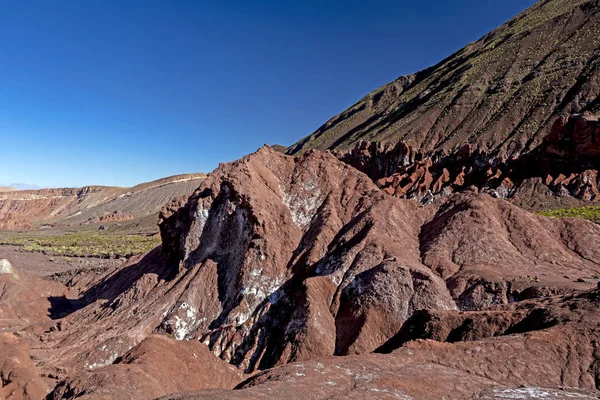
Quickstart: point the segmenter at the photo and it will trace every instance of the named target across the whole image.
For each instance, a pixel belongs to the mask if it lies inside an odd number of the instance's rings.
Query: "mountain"
[[[13,183],[9,185],[5,185],[16,190],[36,190],[41,189],[41,187],[37,185],[33,184],[23,183]]]
[[[124,220],[133,230],[155,230],[158,213],[163,205],[174,198],[191,194],[204,178],[206,174],[186,174],[164,178],[151,182],[141,184],[131,188],[99,186],[88,186],[81,188],[69,188],[8,191],[0,193],[0,229],[27,229],[43,227],[59,227],[84,228],[88,225],[95,226],[99,223],[108,224]]]
[[[433,67],[398,79],[370,93],[347,110],[329,120],[315,132],[290,147],[287,153],[299,155],[310,149],[349,150],[360,141],[382,141],[395,143],[401,140],[425,155],[455,152],[468,143],[473,149],[500,155],[516,155],[531,150],[539,145],[553,123],[559,116],[588,111],[595,113],[600,112],[600,2],[596,0],[541,0],[530,8],[479,40],[470,44]]]

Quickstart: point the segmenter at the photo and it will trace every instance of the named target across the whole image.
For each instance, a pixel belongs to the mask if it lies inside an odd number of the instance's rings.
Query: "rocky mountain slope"
[[[269,398],[297,397],[330,398],[348,395],[375,398],[410,393],[410,398],[431,398],[454,385],[457,398],[500,398],[495,393],[530,385],[556,392],[563,386],[575,387],[565,392],[586,397],[596,386],[596,349],[598,301],[595,289],[600,276],[600,226],[587,221],[554,219],[535,215],[505,201],[485,194],[463,193],[441,197],[426,206],[386,194],[365,175],[328,153],[312,151],[296,159],[266,147],[238,161],[222,165],[209,176],[189,199],[173,202],[161,211],[162,245],[144,256],[133,257],[115,271],[96,277],[76,276],[68,285],[82,295],[73,300],[54,291],[45,297],[55,305],[52,315],[26,314],[0,329],[16,333],[24,351],[33,361],[22,375],[52,392],[51,398],[141,399],[200,389],[229,389],[255,372],[275,368],[238,386],[244,390],[231,392],[211,391],[180,396],[187,398]],[[414,385],[427,371],[436,371],[436,385]],[[35,398],[20,390],[27,383],[16,375],[11,384],[23,398]],[[404,344],[409,338],[461,342],[454,345],[424,342]],[[18,265],[5,279],[26,282],[30,277],[18,273]],[[14,310],[13,303],[0,301],[0,315]],[[41,296],[13,283],[23,297]],[[388,351],[402,345],[401,349],[389,355],[372,355],[372,351]],[[10,364],[0,374],[8,374],[17,366]],[[515,360],[510,364],[496,363],[498,359]],[[332,355],[353,357],[329,360]]]
[[[402,77],[372,92],[347,110],[332,118],[312,134],[289,148],[289,154],[301,154],[310,149],[349,150],[362,140],[396,143],[402,139],[413,148],[429,156],[439,153],[451,154],[469,143],[473,150],[479,150],[496,155],[518,155],[539,145],[558,116],[587,111],[600,112],[600,3],[596,0],[541,0],[532,7],[474,43],[470,44],[437,65],[412,75]]]
[[[151,225],[155,224],[157,215],[163,205],[177,197],[189,195],[206,176],[203,174],[189,174],[170,177],[128,188],[99,186],[89,186],[81,188],[72,188],[8,191],[0,192],[0,229],[27,229],[43,227],[79,227],[89,224],[136,220],[137,224],[147,225],[145,218],[151,220]]]
[[[600,140],[600,125],[596,116],[586,112],[557,120],[539,146],[530,152],[509,158],[475,150],[467,144],[455,154],[441,157],[426,156],[402,141],[395,145],[372,142],[361,142],[351,151],[337,154],[338,158],[369,175],[381,189],[395,196],[426,202],[432,201],[435,197],[466,190],[485,192],[499,198],[503,198],[530,210],[536,210],[588,204],[599,200]]]

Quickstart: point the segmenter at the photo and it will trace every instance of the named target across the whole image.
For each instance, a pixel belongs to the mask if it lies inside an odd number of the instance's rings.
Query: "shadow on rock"
[[[49,315],[51,319],[59,319],[63,318],[76,311],[80,309],[85,305],[84,302],[78,299],[71,299],[64,296],[51,296],[47,298],[50,303],[50,307],[48,310]]]

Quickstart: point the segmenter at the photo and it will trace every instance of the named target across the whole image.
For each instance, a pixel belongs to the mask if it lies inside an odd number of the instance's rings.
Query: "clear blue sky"
[[[0,0],[0,139],[3,146],[0,171],[0,183],[25,182],[49,187],[99,184],[127,186],[173,174],[212,170],[221,162],[233,160],[257,149],[264,143],[290,145],[374,89],[402,75],[428,67],[478,38],[535,2],[531,0],[330,1],[244,0],[239,1],[127,0],[20,1]]]

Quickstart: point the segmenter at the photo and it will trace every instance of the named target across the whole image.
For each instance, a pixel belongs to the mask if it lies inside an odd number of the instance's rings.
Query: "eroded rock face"
[[[178,341],[162,335],[152,335],[145,339],[137,346],[126,353],[118,364],[113,364],[91,371],[85,371],[73,378],[63,382],[52,393],[54,399],[69,398],[100,398],[130,400],[159,397],[171,393],[217,387],[227,389],[231,389],[244,378],[242,372],[223,361],[218,359],[202,344],[197,341]]]
[[[584,160],[600,156],[600,124],[597,116],[589,112],[583,112],[585,113],[572,115],[568,118],[562,117],[555,122],[549,135],[544,138],[543,145],[546,153],[558,156],[567,161],[578,159]]]
[[[420,153],[402,141],[395,145],[364,142],[358,143],[353,150],[336,155],[342,160],[370,176],[381,189],[394,196],[428,202],[435,197],[469,189],[486,192],[496,197],[510,200],[529,209],[538,209],[555,205],[594,201],[598,199],[600,182],[598,177],[600,148],[600,126],[595,115],[588,112],[558,119],[540,145],[530,152],[512,158],[474,149],[467,145],[450,155]]]
[[[161,231],[166,242],[174,245],[164,249],[183,271],[198,267],[203,281],[212,285],[213,298],[189,294],[182,298],[176,311],[167,315],[164,330],[181,338],[198,336],[219,356],[250,371],[317,355],[346,354],[373,350],[410,315],[415,308],[424,307],[451,309],[456,307],[442,280],[421,264],[418,255],[417,228],[424,220],[413,203],[396,201],[382,194],[368,178],[326,153],[312,152],[297,160],[264,148],[249,157],[221,168],[211,175],[184,207],[172,213],[165,209]],[[380,216],[384,213],[396,216],[395,221],[384,221]],[[387,233],[392,230],[400,236],[391,239]],[[371,336],[368,326],[378,333]]]
[[[360,354],[374,350],[395,333],[416,310],[477,310],[514,301],[531,293],[561,293],[593,284],[600,257],[593,242],[600,236],[598,225],[581,221],[565,221],[542,218],[487,195],[458,194],[424,207],[385,195],[363,175],[344,165],[328,153],[310,152],[297,159],[283,156],[266,148],[238,162],[224,166],[212,174],[185,206],[165,208],[161,230],[170,260],[181,271],[198,269],[198,281],[204,282],[205,295],[189,290],[162,325],[163,330],[180,338],[199,338],[221,357],[248,371],[319,356]],[[573,282],[580,278],[591,282]]]
[[[597,337],[599,333],[598,291],[591,291],[573,296],[557,297],[539,302],[525,302],[519,305],[506,305],[489,312],[466,312],[448,311],[429,313],[428,324],[423,324],[424,319],[414,317],[405,323],[404,331],[412,330],[410,341],[389,345],[388,354],[366,354],[355,356],[330,358],[291,364],[260,373],[241,384],[236,391],[203,391],[167,396],[162,400],[296,398],[327,399],[410,399],[421,400],[442,398],[455,399],[594,399],[598,397],[597,384],[600,374]],[[459,338],[461,329],[474,333],[471,337]],[[547,321],[546,325],[538,325],[533,321]],[[457,343],[443,343],[451,338]]]
[[[128,372],[148,383],[117,394],[123,398],[149,398],[167,393],[158,389],[170,375],[159,373],[161,362],[190,364],[187,381],[196,388],[229,388],[225,381],[192,375],[195,361],[187,357],[196,350],[214,354],[214,366],[204,357],[210,371],[219,371],[225,361],[245,372],[254,372],[295,362],[308,363],[335,355],[357,355],[375,359],[361,374],[376,373],[367,369],[386,360],[369,354],[397,335],[424,310],[433,313],[484,312],[525,299],[535,299],[595,288],[600,275],[600,226],[587,221],[551,219],[532,214],[505,201],[485,194],[463,193],[436,199],[426,206],[385,194],[370,178],[327,152],[312,151],[296,159],[266,147],[238,161],[219,166],[188,199],[177,200],[162,210],[160,227],[164,245],[143,256],[137,257],[92,283],[86,280],[82,308],[59,320],[49,320],[30,332],[41,340],[32,350],[39,371],[59,383],[53,398],[68,398],[74,393],[118,393],[118,387],[131,384]],[[172,345],[152,339],[151,344],[164,343],[164,357],[132,356],[148,346],[147,338],[157,334],[188,344]],[[476,339],[503,334],[508,330],[481,322],[460,338]],[[496,317],[509,327],[519,323],[519,315]],[[544,388],[546,381],[523,380]],[[474,385],[481,391],[496,386]],[[180,350],[170,356],[169,346]]]

